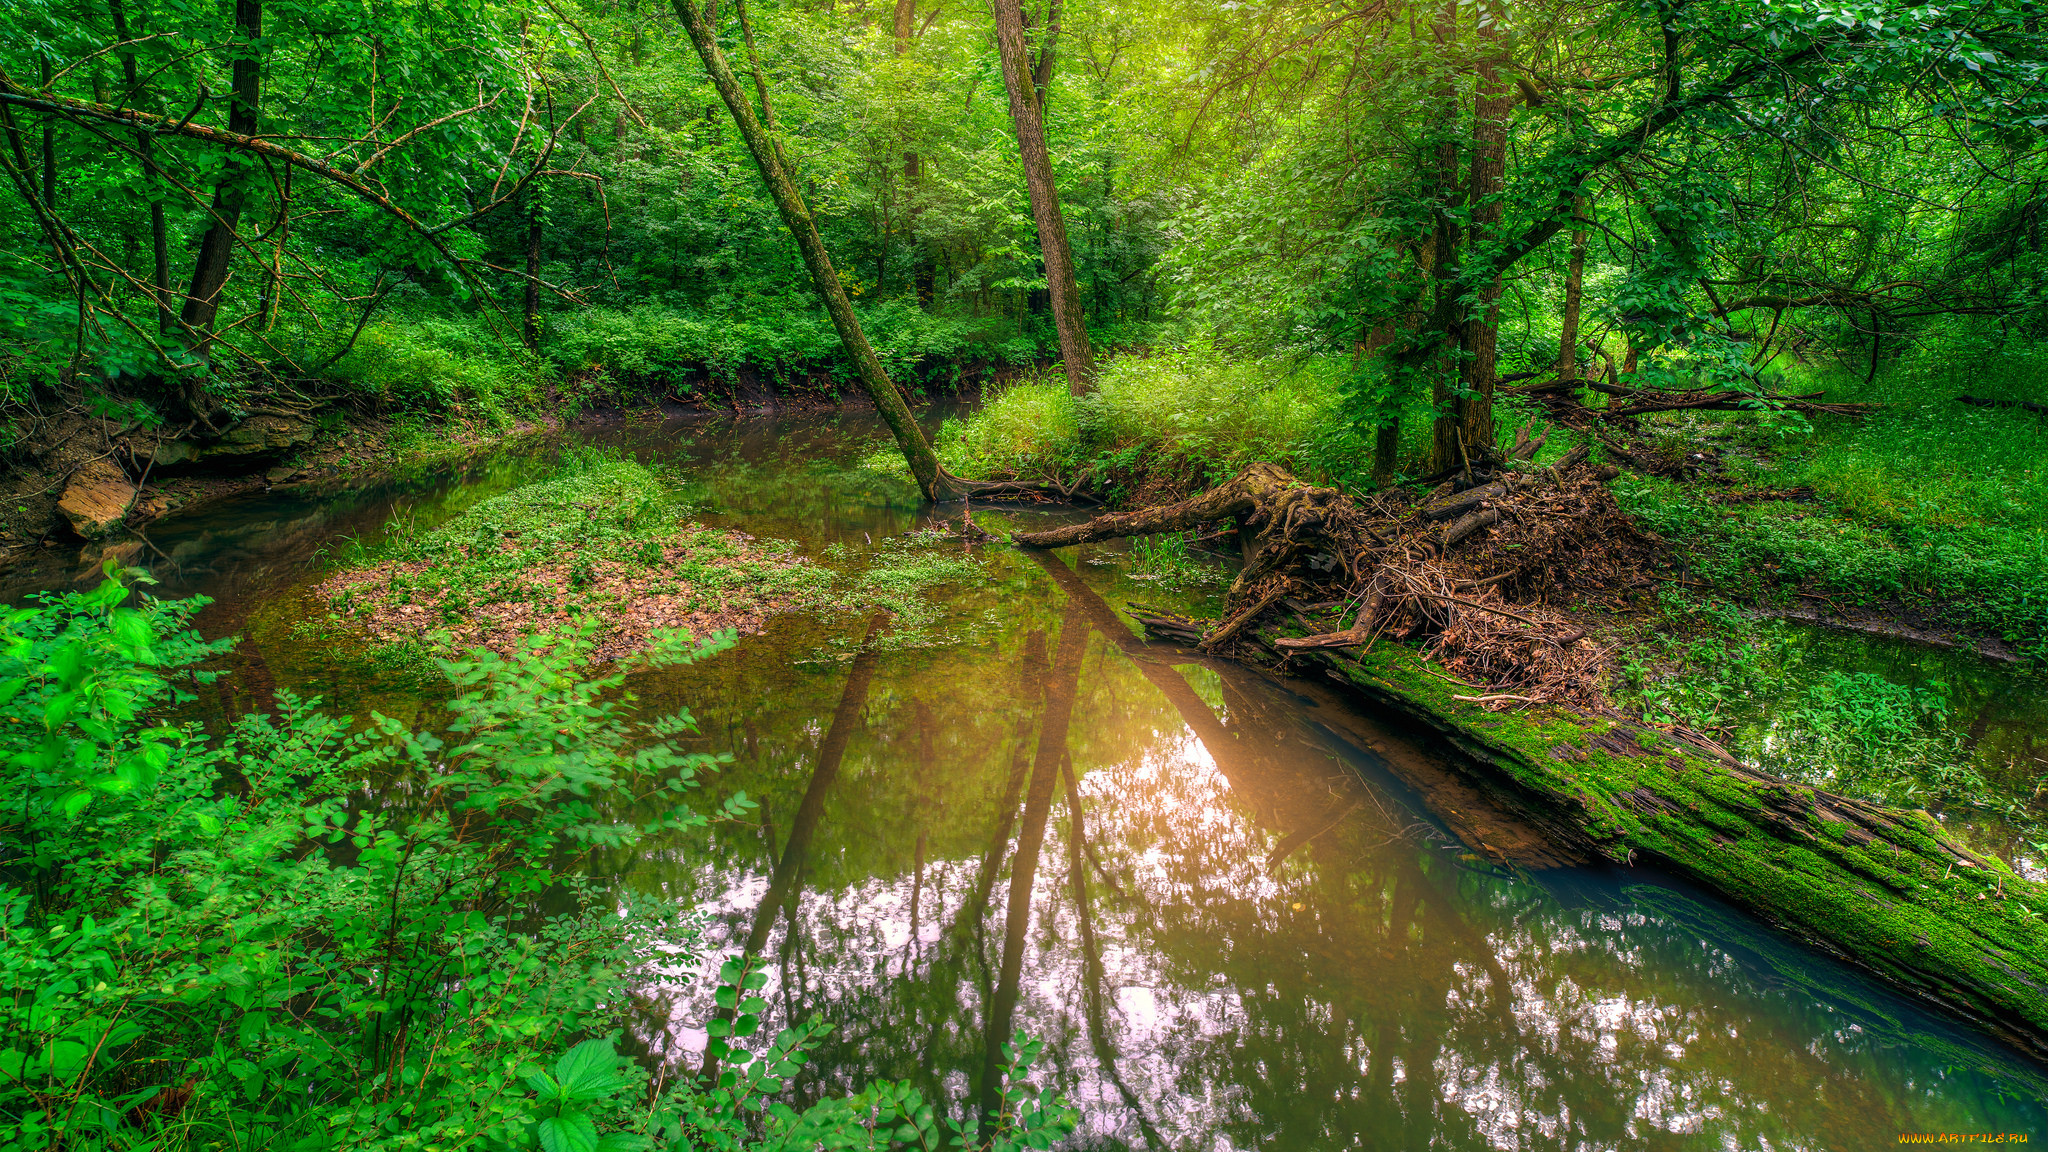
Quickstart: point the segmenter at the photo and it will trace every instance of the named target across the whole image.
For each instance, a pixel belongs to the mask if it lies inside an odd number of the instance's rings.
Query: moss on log
[[[1320,675],[1431,730],[1463,754],[1466,769],[1492,798],[1570,849],[1628,865],[1654,858],[1791,933],[1954,1015],[1962,1016],[2040,1059],[2048,1059],[2048,888],[2027,880],[1995,857],[1980,856],[1953,840],[1927,812],[1886,808],[1768,776],[1636,724],[1546,707],[1495,713],[1459,697],[1472,691],[1433,674],[1410,647],[1384,642],[1362,652],[1285,651],[1274,642],[1300,631],[1267,628],[1257,636],[1297,674]]]

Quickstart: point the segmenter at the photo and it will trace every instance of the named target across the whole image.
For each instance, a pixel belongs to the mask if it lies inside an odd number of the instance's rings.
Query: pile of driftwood
[[[1617,471],[1590,463],[1582,446],[1545,468],[1528,463],[1543,443],[1523,435],[1505,457],[1449,478],[1419,501],[1395,489],[1364,498],[1305,483],[1274,464],[1255,464],[1224,485],[1170,505],[1100,516],[1086,523],[1015,536],[1021,546],[1047,548],[1235,523],[1244,558],[1222,618],[1211,626],[1155,613],[1140,616],[1150,632],[1222,655],[1243,655],[1256,624],[1336,618],[1343,627],[1276,642],[1281,653],[1369,646],[1383,638],[1424,641],[1435,660],[1463,682],[1488,686],[1481,699],[1597,705],[1607,652],[1558,607],[1562,602],[1618,598],[1650,583],[1657,547],[1624,519],[1607,485]]]

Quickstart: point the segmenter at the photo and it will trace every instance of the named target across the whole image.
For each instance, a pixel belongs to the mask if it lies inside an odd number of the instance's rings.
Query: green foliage
[[[550,321],[542,350],[552,363],[586,393],[622,398],[700,395],[713,400],[731,392],[743,369],[785,390],[837,391],[853,382],[855,373],[830,322],[814,301],[803,298],[752,298],[743,310],[684,309],[650,304],[619,310],[596,308],[561,313]],[[906,386],[950,390],[992,369],[1032,363],[1057,347],[1050,329],[1022,336],[1006,321],[932,315],[902,301],[883,301],[858,308],[866,333],[894,380]]]
[[[1102,368],[1097,392],[1079,399],[1068,395],[1061,381],[1049,378],[1019,382],[990,399],[970,420],[947,422],[936,446],[949,467],[966,475],[1087,479],[1104,486],[1129,483],[1137,470],[1183,473],[1181,486],[1221,482],[1255,459],[1283,463],[1303,475],[1328,480],[1349,478],[1369,462],[1349,457],[1330,436],[1340,404],[1339,371],[1329,362],[1231,356],[1210,345],[1197,343],[1170,350],[1120,355]]]
[[[677,746],[694,728],[687,711],[643,720],[621,670],[597,679],[582,673],[590,644],[581,634],[536,639],[508,658],[481,651],[440,665],[456,692],[440,730],[415,731],[379,715],[360,725],[281,692],[278,716],[246,716],[220,737],[149,718],[194,680],[190,662],[219,651],[183,628],[200,603],[123,605],[128,592],[112,578],[97,589],[8,614],[0,776],[10,800],[0,840],[0,1145],[9,1148],[408,1148],[443,1146],[585,1152],[673,1147],[978,1146],[973,1124],[942,1129],[908,1086],[884,1084],[798,1112],[770,1098],[800,1063],[817,1025],[786,1031],[756,1059],[725,1049],[738,1075],[707,1092],[685,1079],[645,1104],[646,1073],[615,1051],[634,973],[653,955],[668,963],[695,954],[692,918],[590,885],[577,870],[581,855],[704,824],[679,801],[719,758]],[[1073,1126],[1069,1109],[1023,1082],[1037,1048],[1020,1043],[1006,1083],[1012,1106],[988,1134],[999,1147],[1043,1147]],[[729,964],[719,1001],[744,1007],[734,1037],[757,1028],[759,977]],[[641,665],[688,663],[731,642],[660,644]],[[733,819],[755,805],[737,792],[718,811]],[[74,750],[52,762],[52,739]]]
[[[1129,543],[1130,573],[1135,579],[1155,581],[1167,587],[1189,586],[1218,583],[1222,578],[1222,571],[1215,565],[1197,560],[1190,551],[1190,539],[1194,533],[1177,533],[1132,538]]]
[[[145,719],[176,692],[181,665],[207,649],[177,627],[196,605],[119,607],[125,591],[111,579],[98,590],[13,614],[7,661],[20,687],[7,704],[7,793],[19,799],[0,835],[13,885],[4,890],[7,1049],[0,1053],[0,1135],[27,1149],[57,1138],[126,1146],[157,1131],[179,1143],[322,1147],[382,1146],[404,1131],[518,1147],[536,1117],[515,1076],[569,1033],[614,1027],[621,984],[645,938],[678,933],[672,914],[638,906],[622,916],[563,869],[580,852],[702,822],[677,804],[712,758],[674,745],[691,726],[687,714],[634,723],[622,675],[587,681],[574,673],[589,645],[577,637],[537,642],[510,659],[485,654],[443,666],[458,694],[442,732],[409,731],[384,717],[360,727],[283,693],[278,717],[247,716],[222,738]],[[361,805],[355,793],[370,778],[416,781],[424,787],[404,805]],[[567,883],[576,911],[533,920],[525,907],[539,892]],[[598,798],[629,789],[649,818],[621,821]],[[651,660],[687,662],[730,641],[671,647]],[[42,752],[54,737],[74,751],[54,766]]]
[[[1653,634],[1628,647],[1619,662],[1614,694],[1617,702],[1652,722],[1714,733],[1738,756],[1780,776],[1882,803],[1912,807],[1976,808],[2024,821],[2040,780],[2016,781],[2002,789],[1987,779],[1955,724],[1948,686],[1938,679],[1922,684],[1901,683],[1876,672],[1840,666],[1838,657],[1813,649],[1785,622],[1757,622],[1724,602],[1699,600],[1672,590],[1665,593],[1667,615],[1686,630]]]
[[[535,411],[556,375],[551,365],[530,355],[477,317],[391,317],[369,324],[324,372],[325,382],[340,387],[359,403],[388,411],[481,416],[503,427],[513,415]],[[342,350],[326,346],[336,333],[308,334],[304,346],[292,348],[302,360],[319,364]]]
[[[1958,361],[1932,355],[1881,381],[1861,395],[1884,405],[1866,418],[1822,418],[1808,431],[1788,427],[1753,429],[1731,417],[1673,426],[1680,445],[1695,447],[1706,433],[1721,442],[1739,480],[1763,489],[1810,489],[1815,498],[1728,505],[1701,488],[1655,478],[1625,478],[1614,487],[1624,509],[1686,550],[1693,573],[1727,590],[1768,597],[1801,588],[1854,604],[1899,606],[1932,622],[1999,637],[2036,658],[2048,655],[2048,467],[2048,422],[2024,410],[1968,407],[1955,402]],[[1977,361],[1981,389],[1996,395],[2026,394],[2040,358],[1986,356]]]

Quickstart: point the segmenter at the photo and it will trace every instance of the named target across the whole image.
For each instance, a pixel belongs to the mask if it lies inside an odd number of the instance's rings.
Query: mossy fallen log
[[[1460,752],[1473,781],[1497,802],[1573,850],[1626,865],[1659,861],[1783,929],[1947,1012],[1965,1018],[2043,1060],[2048,1051],[2048,885],[2030,882],[1998,859],[1977,854],[1957,842],[1926,812],[1891,809],[1768,776],[1652,729],[1550,707],[1496,713],[1461,697],[1471,692],[1426,668],[1414,648],[1383,642],[1363,651],[1284,649],[1276,641],[1302,632],[1269,626],[1254,635],[1296,675],[1319,675],[1433,732]]]

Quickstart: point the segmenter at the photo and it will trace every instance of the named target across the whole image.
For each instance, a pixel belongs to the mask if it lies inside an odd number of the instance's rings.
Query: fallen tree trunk
[[[1968,406],[1983,407],[2017,408],[2041,414],[2048,414],[2048,404],[2026,401],[1983,398],[1964,395],[1957,398],[1958,402]]]
[[[1865,403],[1819,403],[1824,392],[1794,394],[1750,393],[1732,390],[1712,391],[1683,391],[1639,388],[1588,380],[1584,385],[1595,391],[1634,403],[1605,409],[1599,414],[1612,418],[1685,410],[1749,411],[1766,410],[1788,410],[1808,414],[1865,415],[1877,406]]]
[[[1385,494],[1367,501],[1307,485],[1272,465],[1258,465],[1218,489],[1171,506],[1103,516],[1081,525],[1015,536],[1020,545],[1041,548],[1190,528],[1219,519],[1236,519],[1247,559],[1215,624],[1140,612],[1150,635],[1332,681],[1435,732],[1460,753],[1471,782],[1504,809],[1554,840],[1563,856],[1601,857],[1624,865],[1654,858],[1821,948],[2048,1060],[2048,888],[1958,844],[1926,813],[1891,809],[1774,778],[1744,766],[1702,737],[1647,728],[1619,717],[1601,695],[1608,653],[1549,603],[1551,593],[1652,584],[1656,549],[1622,517],[1605,485],[1614,470],[1587,465],[1582,451],[1546,469],[1503,467],[1459,490],[1450,482],[1416,505]]]
[[[1998,859],[1977,854],[1953,840],[1927,812],[1891,809],[1768,776],[1680,739],[1612,717],[1588,717],[1554,709],[1493,713],[1426,668],[1414,649],[1386,644],[1359,654],[1299,647],[1299,628],[1268,627],[1256,633],[1258,642],[1298,674],[1316,675],[1431,730],[1460,752],[1467,775],[1496,803],[1564,848],[1626,865],[1655,860],[1711,888],[1760,917],[1950,1014],[1962,1017],[2042,1060],[2048,1055],[2048,886],[2028,881]]]

